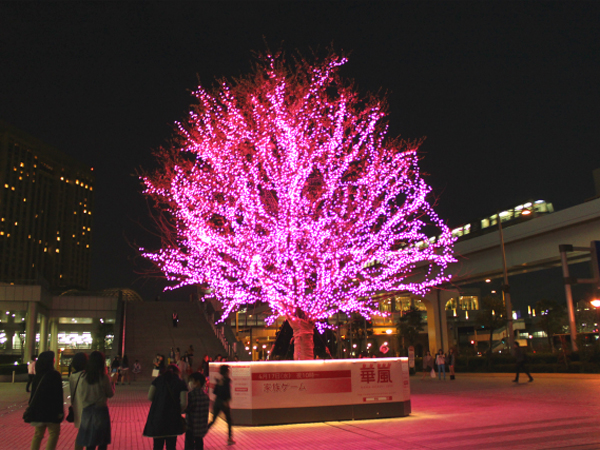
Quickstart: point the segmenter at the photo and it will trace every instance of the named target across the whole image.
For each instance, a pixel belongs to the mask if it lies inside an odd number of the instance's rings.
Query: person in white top
[[[437,354],[436,357],[436,363],[438,370],[438,377],[440,381],[442,379],[441,375],[443,371],[443,373],[444,381],[446,378],[446,374],[445,370],[446,358],[442,350],[440,349]]]
[[[76,445],[91,448],[98,447],[98,450],[106,450],[107,445],[111,443],[111,432],[110,419],[107,400],[114,396],[114,386],[107,372],[104,354],[98,351],[94,351],[90,355],[85,372],[80,381],[76,395],[77,401],[81,401],[82,408],[79,431],[76,440]]]

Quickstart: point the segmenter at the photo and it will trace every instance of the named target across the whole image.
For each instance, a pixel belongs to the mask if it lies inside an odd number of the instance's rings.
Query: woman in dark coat
[[[29,401],[29,405],[32,415],[32,420],[31,425],[35,427],[35,431],[31,445],[31,450],[39,450],[46,428],[49,434],[46,446],[46,450],[55,450],[60,434],[60,425],[64,417],[62,379],[60,373],[54,369],[55,355],[53,351],[45,351],[40,354],[36,366],[36,374],[32,384],[31,396]]]
[[[153,381],[149,391],[148,398],[152,402],[145,427],[143,432],[143,436],[154,438],[153,450],[162,450],[166,444],[167,450],[176,450],[176,444],[177,436],[184,434],[182,413],[185,409],[187,405],[187,394],[188,390],[186,384],[179,376],[179,368],[175,365],[169,365],[163,374],[158,377]]]

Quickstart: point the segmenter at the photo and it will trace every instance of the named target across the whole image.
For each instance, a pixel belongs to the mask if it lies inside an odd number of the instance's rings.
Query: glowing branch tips
[[[279,55],[260,58],[251,74],[231,82],[223,81],[210,91],[200,87],[194,93],[196,100],[185,123],[178,123],[172,147],[157,152],[160,169],[143,177],[145,192],[155,203],[164,246],[155,252],[143,251],[173,283],[171,288],[207,283],[224,306],[224,317],[242,305],[262,301],[268,302],[275,317],[282,315],[311,323],[327,318],[338,311],[380,315],[372,295],[379,291],[405,290],[420,294],[448,279],[443,270],[453,261],[451,232],[435,213],[427,200],[430,189],[419,175],[417,150],[421,142],[387,138],[386,104],[375,96],[360,97],[351,83],[339,76],[339,68],[346,60],[331,53],[325,60],[310,63],[300,58],[288,66]],[[436,235],[440,238],[428,246],[414,245]]]

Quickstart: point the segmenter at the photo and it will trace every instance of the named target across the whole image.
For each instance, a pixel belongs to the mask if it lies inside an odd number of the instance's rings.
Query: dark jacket
[[[62,423],[64,417],[62,377],[55,369],[44,374],[37,374],[33,381],[30,399],[29,401],[32,412],[32,422]]]
[[[213,390],[214,395],[216,396],[216,400],[224,402],[231,400],[231,380],[229,377],[225,377],[220,380],[219,379],[217,383]]]
[[[186,411],[186,418],[188,429],[193,435],[195,437],[200,438],[205,436],[208,430],[209,397],[202,389],[198,388],[189,392],[188,397],[188,405]]]
[[[156,390],[154,396],[148,415],[147,421],[143,432],[143,436],[150,437],[167,437],[180,435],[184,433],[181,413],[180,396],[181,391],[187,392],[187,387],[184,381],[176,375],[167,376],[161,375],[155,379],[152,383]]]

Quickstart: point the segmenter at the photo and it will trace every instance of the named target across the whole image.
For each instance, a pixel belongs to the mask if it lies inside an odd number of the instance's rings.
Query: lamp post
[[[598,325],[600,322],[598,317],[599,313],[600,303],[600,299],[594,299],[590,301],[590,304],[595,308],[596,312],[596,330],[599,331],[599,336],[600,334],[600,326]]]

